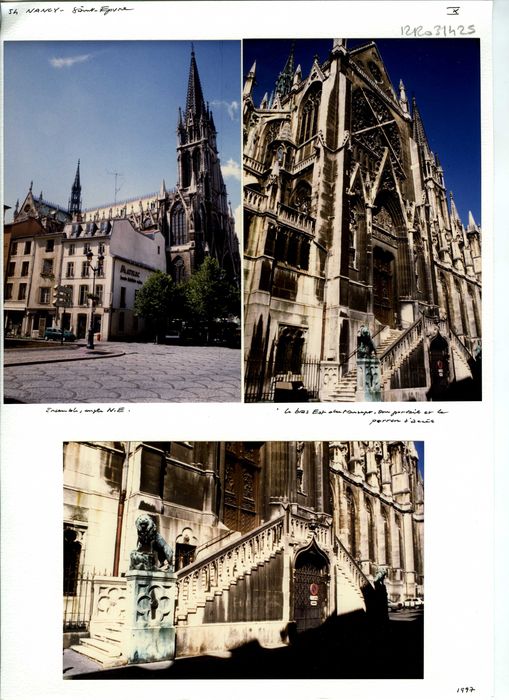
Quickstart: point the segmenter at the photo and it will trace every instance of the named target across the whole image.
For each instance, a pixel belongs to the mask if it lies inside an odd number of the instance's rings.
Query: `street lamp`
[[[91,250],[89,250],[86,255],[89,269],[92,270],[93,276],[93,281],[91,302],[90,326],[88,331],[87,348],[90,349],[94,349],[94,321],[96,300],[95,295],[95,283],[96,273],[102,269],[104,259],[104,255],[100,254],[97,257],[97,264],[95,268],[92,264],[93,254]]]

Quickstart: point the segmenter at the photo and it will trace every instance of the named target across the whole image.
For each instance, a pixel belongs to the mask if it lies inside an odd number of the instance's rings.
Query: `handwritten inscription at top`
[[[400,30],[401,36],[417,38],[428,37],[436,37],[440,38],[451,37],[461,37],[475,35],[476,31],[475,25],[452,25],[438,24],[428,27],[421,25],[414,26],[408,25],[401,25]]]
[[[111,7],[106,5],[99,7],[87,7],[83,5],[73,6],[71,11],[69,7],[54,6],[44,7],[9,8],[9,15],[30,14],[57,14],[70,11],[74,14],[85,13],[92,13],[101,14],[105,16],[111,13],[121,13],[134,10],[134,7]]]

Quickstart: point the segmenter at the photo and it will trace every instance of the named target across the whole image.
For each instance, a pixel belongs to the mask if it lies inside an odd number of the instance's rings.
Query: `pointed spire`
[[[256,72],[256,60],[252,66],[246,77],[246,78],[243,90],[243,97],[251,97],[254,84],[255,84]]]
[[[69,201],[69,212],[73,217],[78,217],[81,213],[81,195],[80,172],[80,160],[78,160],[77,168],[73,185],[71,191],[71,195]]]
[[[161,185],[159,197],[160,199],[164,199],[166,195],[166,192],[165,181],[163,178]]]
[[[30,193],[32,192],[33,184],[33,179],[30,183],[29,191]]]
[[[469,211],[468,214],[468,225],[467,230],[470,231],[474,231],[478,229],[478,227],[471,211]]]
[[[293,85],[295,86],[299,84],[302,80],[302,69],[300,64],[299,64],[296,69],[294,74]]]
[[[456,224],[456,222],[460,222],[460,219],[459,214],[457,210],[452,191],[451,190],[450,195],[451,218]]]
[[[194,45],[192,45],[191,59],[188,84],[186,106],[186,119],[191,115],[198,117],[206,113],[205,104],[195,57],[194,49]]]
[[[19,197],[16,202],[15,208],[13,214],[14,218],[15,217],[19,214]]]
[[[431,151],[425,131],[421,116],[414,97],[412,101],[413,127],[413,137],[417,144],[423,148],[425,156],[429,158],[431,157]]]
[[[399,86],[399,101],[402,111],[406,113],[410,112],[409,111],[408,106],[408,99],[407,99],[405,87],[402,79],[400,79]]]
[[[269,99],[267,91],[264,95],[260,104],[260,109],[267,109],[268,107]]]
[[[286,96],[290,91],[293,83],[293,79],[295,70],[294,65],[294,51],[295,45],[292,41],[290,52],[283,71],[279,75],[276,81],[276,87],[275,91],[276,95],[280,95],[282,97]]]
[[[41,190],[39,197],[39,201],[42,202],[43,200],[43,191]]]

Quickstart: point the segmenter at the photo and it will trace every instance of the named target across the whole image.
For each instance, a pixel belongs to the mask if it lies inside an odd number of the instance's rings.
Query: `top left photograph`
[[[123,402],[236,402],[241,400],[240,263],[238,235],[241,217],[241,117],[240,113],[241,41],[146,41],[68,42],[16,41],[4,43],[4,403]]]

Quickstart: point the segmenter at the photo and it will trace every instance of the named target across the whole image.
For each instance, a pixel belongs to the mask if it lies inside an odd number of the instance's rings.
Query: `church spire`
[[[275,94],[284,97],[289,93],[292,88],[295,70],[294,63],[294,51],[295,45],[292,41],[290,52],[284,68],[282,72],[280,72],[276,82]]]
[[[77,168],[73,185],[71,191],[71,196],[69,200],[69,213],[73,218],[76,217],[77,218],[81,213],[81,207],[82,203],[81,198],[80,170],[80,160],[78,160]]]
[[[186,107],[186,119],[191,115],[198,118],[206,113],[205,103],[204,100],[194,52],[194,46],[192,46],[190,69],[189,74]]]
[[[416,142],[423,150],[424,154],[427,159],[431,159],[431,151],[422,120],[421,116],[414,97],[412,101],[413,134],[413,137]]]

